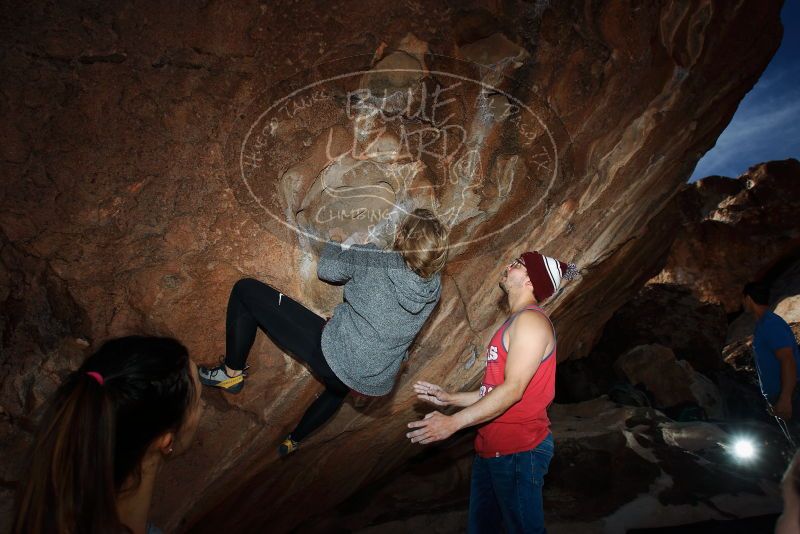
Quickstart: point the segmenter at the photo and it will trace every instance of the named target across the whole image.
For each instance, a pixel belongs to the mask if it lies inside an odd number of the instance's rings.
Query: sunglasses
[[[509,264],[508,263],[508,268],[511,269],[519,267],[523,267],[524,269],[525,265],[524,262],[521,257],[518,257]]]

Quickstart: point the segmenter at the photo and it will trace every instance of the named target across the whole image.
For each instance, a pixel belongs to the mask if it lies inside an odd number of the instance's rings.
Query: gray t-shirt
[[[400,252],[380,250],[376,245],[355,245],[347,249],[337,244],[327,243],[318,263],[318,278],[331,282],[344,282],[344,301],[335,308],[331,319],[323,330],[321,343],[324,356],[337,377],[352,389],[366,395],[378,396],[388,394],[393,387],[396,375],[409,347],[438,302],[442,288],[439,273],[426,280],[408,268]]]

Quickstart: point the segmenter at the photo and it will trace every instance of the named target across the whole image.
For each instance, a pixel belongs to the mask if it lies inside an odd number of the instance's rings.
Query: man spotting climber
[[[774,415],[786,421],[800,419],[800,397],[796,386],[800,377],[800,352],[791,329],[785,320],[770,310],[768,306],[769,288],[765,283],[750,283],[744,286],[742,300],[745,311],[752,313],[757,320],[754,333],[753,344],[756,368],[762,393],[769,404]]]
[[[492,533],[502,531],[502,524],[507,532],[545,532],[542,499],[543,480],[554,452],[554,447],[547,410],[555,394],[556,346],[555,331],[547,315],[538,305],[552,296],[559,287],[562,278],[571,279],[577,274],[575,267],[535,252],[528,252],[508,265],[502,273],[500,285],[505,292],[511,315],[494,334],[487,348],[485,374],[479,391],[449,393],[436,384],[417,382],[413,386],[418,398],[438,406],[457,406],[464,409],[449,416],[435,411],[408,425],[413,430],[406,435],[414,443],[426,444],[445,439],[462,428],[480,424],[475,442],[476,455],[473,462],[469,511],[469,533]]]

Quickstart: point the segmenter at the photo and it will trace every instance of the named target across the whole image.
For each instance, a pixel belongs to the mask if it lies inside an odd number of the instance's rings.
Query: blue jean
[[[508,533],[545,533],[542,494],[544,478],[554,453],[554,441],[551,433],[546,439],[533,450],[495,457],[483,458],[476,455],[473,464],[469,508],[469,526],[467,531],[471,534],[496,533],[504,531]]]

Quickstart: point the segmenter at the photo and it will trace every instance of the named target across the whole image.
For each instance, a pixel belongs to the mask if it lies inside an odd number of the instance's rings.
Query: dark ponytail
[[[125,483],[131,481],[134,487],[139,483],[139,468],[150,444],[160,435],[180,428],[194,396],[187,349],[174,339],[133,336],[109,340],[60,386],[46,410],[34,438],[29,466],[17,496],[17,510],[13,531],[18,534],[49,532],[76,534],[86,532],[129,532],[121,523],[116,510],[116,498]]]

